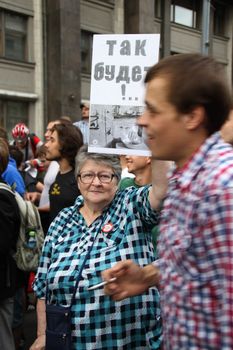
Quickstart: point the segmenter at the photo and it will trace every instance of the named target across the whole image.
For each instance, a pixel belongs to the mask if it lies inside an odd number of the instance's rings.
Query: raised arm
[[[171,168],[172,164],[173,163],[169,161],[153,160],[152,163],[152,187],[149,194],[149,200],[152,208],[156,210],[159,210],[164,199],[166,195],[168,182],[168,173]]]
[[[108,281],[115,276],[115,281],[110,283],[105,286],[105,293],[111,296],[113,300],[121,300],[128,297],[138,295],[145,292],[150,287],[159,285],[160,275],[159,270],[155,263],[154,265],[149,265],[142,267],[139,266],[130,260],[126,260],[117,263],[116,265],[109,269],[102,272],[102,276],[104,280]],[[152,167],[152,187],[149,193],[149,199],[152,209],[159,210],[166,195],[168,179],[167,174],[170,169],[172,164],[171,162],[163,161],[153,160]]]

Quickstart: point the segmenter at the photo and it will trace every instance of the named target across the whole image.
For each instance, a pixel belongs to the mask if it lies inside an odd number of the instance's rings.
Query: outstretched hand
[[[158,271],[154,266],[150,265],[145,267],[141,267],[137,265],[131,260],[126,260],[118,263],[113,267],[109,269],[102,272],[103,279],[107,281],[116,276],[116,281],[110,283],[105,286],[104,290],[106,294],[111,296],[113,300],[118,301],[124,299],[128,297],[135,296],[143,293],[150,287],[157,284],[159,279],[159,275]]]

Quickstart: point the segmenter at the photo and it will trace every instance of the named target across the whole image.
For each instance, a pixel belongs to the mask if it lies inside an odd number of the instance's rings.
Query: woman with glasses
[[[70,306],[73,292],[78,279],[77,287],[71,308],[72,340],[72,349],[81,350],[155,349],[159,349],[161,345],[161,323],[158,291],[154,286],[143,294],[120,302],[115,302],[108,296],[104,294],[101,275],[102,271],[114,265],[117,261],[131,259],[143,266],[151,263],[155,260],[150,230],[158,222],[158,212],[154,209],[158,208],[166,186],[160,188],[160,193],[155,198],[150,185],[138,189],[131,187],[119,192],[118,186],[121,176],[121,168],[118,156],[102,154],[87,153],[87,147],[83,145],[76,158],[76,167],[75,172],[79,189],[81,193],[72,207],[63,209],[51,224],[46,239],[34,286],[38,299],[37,311],[38,315],[38,337],[31,349],[44,349],[46,324],[45,309],[45,297],[46,303],[66,306]],[[165,172],[161,172],[160,176],[164,183]]]

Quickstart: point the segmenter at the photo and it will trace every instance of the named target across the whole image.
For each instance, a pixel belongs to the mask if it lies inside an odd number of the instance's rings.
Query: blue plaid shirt
[[[79,210],[83,203],[83,198],[79,195],[74,206],[61,211],[51,225],[45,242],[34,286],[38,298],[45,297],[46,280],[49,288],[49,302],[65,306],[70,305],[72,293],[75,283],[78,270],[92,243],[95,239],[89,258],[85,264],[76,294],[75,302],[72,307],[72,337],[73,349],[82,350],[107,350],[158,349],[161,343],[161,322],[158,290],[153,287],[142,295],[126,299],[120,302],[113,302],[109,296],[104,295],[103,288],[87,291],[89,287],[102,281],[101,271],[111,267],[121,260],[131,259],[142,266],[152,263],[154,259],[154,254],[150,231],[158,220],[158,215],[151,209],[148,199],[149,186],[138,189],[130,188],[116,193],[115,197],[107,209],[88,228]],[[106,232],[107,224],[112,224],[112,231]]]

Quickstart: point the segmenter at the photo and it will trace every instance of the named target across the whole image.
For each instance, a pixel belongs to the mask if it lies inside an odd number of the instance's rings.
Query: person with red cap
[[[43,143],[39,137],[33,133],[30,133],[29,128],[23,123],[17,123],[12,130],[12,136],[14,140],[13,143],[15,145],[24,153],[24,162],[30,159],[35,158],[36,151]]]

